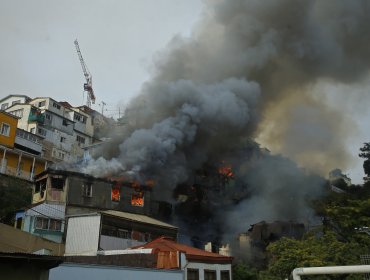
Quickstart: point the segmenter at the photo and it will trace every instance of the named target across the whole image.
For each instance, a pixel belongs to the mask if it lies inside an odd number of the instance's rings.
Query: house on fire
[[[48,169],[35,177],[32,196],[32,207],[26,210],[18,212],[16,216],[17,219],[16,224],[18,228],[53,241],[63,243],[67,227],[66,217],[82,215],[93,213],[106,217],[108,214],[101,214],[106,210],[113,210],[117,213],[124,213],[133,215],[131,218],[130,226],[122,229],[127,231],[124,238],[140,241],[148,241],[151,235],[156,236],[168,233],[162,231],[164,228],[152,229],[157,226],[154,223],[149,230],[140,231],[143,235],[147,234],[146,238],[137,235],[133,225],[141,222],[140,219],[149,218],[151,215],[151,187],[141,185],[127,181],[115,181],[70,171],[61,170]],[[119,223],[115,228],[121,229],[122,219],[115,219],[113,223]],[[117,238],[122,234],[121,230],[119,234],[115,232]],[[177,232],[176,228],[176,233],[169,236],[176,236]],[[108,217],[101,220],[108,220]]]
[[[35,177],[35,181],[32,198],[32,203],[36,203],[45,202],[49,203],[62,204],[66,205],[66,214],[70,215],[96,211],[96,209],[108,209],[146,215],[150,215],[151,188],[146,186],[140,185],[127,181],[122,181],[118,182],[102,178],[98,178],[88,175],[71,171],[47,169],[47,170],[39,174]]]

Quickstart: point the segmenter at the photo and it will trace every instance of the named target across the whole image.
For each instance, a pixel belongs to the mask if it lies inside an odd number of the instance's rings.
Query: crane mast
[[[85,63],[81,53],[79,45],[77,39],[74,42],[77,52],[82,68],[83,72],[85,77],[86,83],[84,83],[84,91],[87,92],[87,100],[86,105],[90,108],[91,108],[91,104],[95,104],[95,97],[94,92],[92,86],[92,77]]]

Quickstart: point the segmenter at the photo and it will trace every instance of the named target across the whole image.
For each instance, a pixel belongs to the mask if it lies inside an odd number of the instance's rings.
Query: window
[[[9,112],[9,113],[15,116],[22,118],[23,116],[23,109],[18,109],[20,110],[16,110]]]
[[[82,187],[82,195],[85,197],[92,197],[92,184],[90,184],[86,183],[88,184],[83,184]]]
[[[60,152],[58,152],[58,158],[63,159],[64,159],[65,155],[64,153]]]
[[[120,188],[116,186],[113,186],[112,189],[111,193],[111,197],[112,201],[120,201]]]
[[[21,100],[16,100],[12,102],[12,105],[21,103]]]
[[[61,220],[45,218],[46,217],[37,217],[36,220],[35,225],[35,229],[47,230],[56,231],[61,231],[62,222]]]
[[[53,107],[59,110],[60,110],[61,106],[55,102],[53,102]]]
[[[3,103],[1,106],[1,110],[6,110],[4,109],[8,108],[8,103]]]
[[[150,242],[151,240],[151,234],[149,233],[145,233],[144,236],[144,241],[146,242]]]
[[[228,270],[225,270],[221,271],[221,280],[230,280],[230,271]]]
[[[41,191],[41,190],[45,190],[46,188],[46,179],[42,179],[44,180],[38,181],[35,183],[35,193],[37,193]]]
[[[51,178],[51,188],[56,189],[62,191],[64,187],[65,181],[65,179],[61,176],[55,176]]]
[[[45,116],[46,119],[50,121],[52,120],[52,116],[50,114],[46,113]]]
[[[116,227],[114,226],[103,224],[102,227],[101,233],[102,235],[116,237],[124,239],[132,239],[132,235],[131,231],[121,228]]]
[[[134,194],[132,194],[131,199],[131,205],[134,206],[138,206],[143,207],[144,205],[144,195],[141,191],[140,193]]]
[[[199,280],[199,270],[197,269],[187,269],[187,280]]]
[[[85,138],[78,135],[77,135],[76,139],[78,143],[79,142],[81,144],[85,144]]]
[[[36,220],[35,227],[36,229],[40,229],[47,230],[49,226],[49,224],[48,226],[49,219],[41,217],[37,217]]]
[[[63,126],[68,126],[68,124],[67,120],[63,119],[63,123],[62,121]]]
[[[204,280],[215,280],[217,279],[216,275],[216,271],[212,270],[204,270]]]
[[[61,224],[62,224],[61,220],[51,219],[49,221],[49,230],[54,231],[61,231]]]
[[[74,118],[73,116],[74,120],[80,121],[78,122],[86,123],[86,118],[83,116],[76,113],[74,113]]]
[[[60,141],[61,143],[65,143],[66,142],[66,138],[64,137],[60,137]]]
[[[75,113],[74,116],[74,120],[80,121],[81,120],[81,116]]]
[[[42,129],[43,128],[38,128],[37,131],[38,134],[42,136],[46,136],[46,130]]]
[[[127,230],[119,229],[117,231],[117,237],[125,239],[131,239],[131,232]]]
[[[5,136],[9,136],[10,132],[10,125],[6,123],[2,123],[0,134],[4,135]]]
[[[42,101],[38,103],[38,107],[42,107],[45,106],[46,102],[47,101]]]

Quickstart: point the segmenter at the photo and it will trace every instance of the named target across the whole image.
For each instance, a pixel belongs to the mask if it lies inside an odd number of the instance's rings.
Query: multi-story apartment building
[[[0,172],[4,174],[20,177],[28,180],[32,180],[34,175],[43,171],[47,166],[48,162],[42,156],[42,145],[40,144],[41,138],[17,127],[18,121],[18,117],[15,116],[4,111],[0,111],[0,155],[1,159],[0,163]]]
[[[93,143],[94,128],[91,116],[78,108],[75,108],[66,102],[58,102],[51,98],[45,97],[39,97],[31,100],[28,104],[18,102],[6,108],[6,111],[19,118],[18,127],[33,134],[40,136],[42,138],[43,152],[43,156],[47,159],[54,162],[64,161],[67,162],[74,162],[82,160],[83,156],[83,148]],[[11,102],[6,100],[8,104]]]
[[[25,95],[9,95],[2,99],[0,99],[0,110],[4,110],[13,105],[18,104],[24,104],[29,102],[30,100],[31,102],[31,98]]]
[[[18,119],[17,124],[16,137],[14,142],[15,148],[19,148],[24,151],[43,158],[44,162],[79,162],[83,161],[84,155],[84,149],[99,142],[97,132],[108,128],[106,124],[108,120],[102,115],[86,106],[74,107],[67,102],[60,102],[48,97],[38,97],[33,99],[24,95],[10,95],[0,100],[0,107]],[[28,175],[32,177],[35,173],[30,170]],[[18,163],[13,173],[17,174]],[[28,141],[28,143],[16,143],[20,141]],[[37,171],[42,171],[45,167],[41,169],[37,167]],[[11,168],[8,164],[6,168]],[[26,157],[25,153],[21,156]],[[5,161],[7,157],[3,156]],[[4,129],[7,129],[5,124]],[[106,136],[106,133],[101,134]]]
[[[73,147],[74,152],[77,156],[77,160],[80,161],[83,159],[83,148],[90,145],[96,141],[98,141],[94,137],[94,132],[93,117],[89,114],[82,110],[78,107],[73,107],[67,102],[60,102],[65,108],[65,116],[74,121],[74,126],[75,144]]]

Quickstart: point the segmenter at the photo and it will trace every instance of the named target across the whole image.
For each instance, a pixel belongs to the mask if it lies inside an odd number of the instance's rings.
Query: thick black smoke
[[[173,190],[181,183],[195,183],[195,172],[207,165],[216,165],[233,152],[233,168],[238,176],[236,184],[249,193],[236,207],[229,206],[225,211],[215,211],[214,220],[225,220],[226,212],[240,227],[229,226],[234,232],[245,230],[248,223],[257,222],[262,219],[301,219],[307,216],[306,198],[319,195],[323,181],[304,172],[289,160],[269,155],[257,160],[240,156],[237,148],[242,148],[248,138],[256,139],[274,150],[293,159],[306,168],[324,174],[335,167],[344,168],[349,158],[345,143],[353,130],[351,118],[339,109],[324,102],[325,93],[317,92],[317,83],[324,82],[357,85],[368,77],[370,61],[370,3],[366,0],[344,1],[332,0],[270,0],[216,0],[207,2],[204,18],[195,29],[191,38],[174,37],[166,51],[158,55],[155,72],[152,80],[143,85],[141,94],[132,101],[126,111],[127,124],[119,134],[114,143],[102,151],[102,157],[91,161],[84,171],[97,175],[118,175],[129,174],[140,180],[156,179],[158,192],[163,198],[170,199]]]

